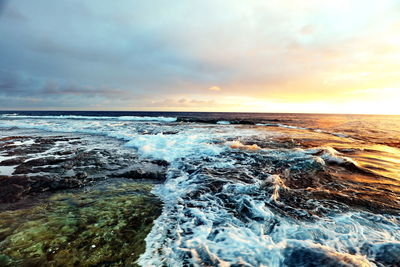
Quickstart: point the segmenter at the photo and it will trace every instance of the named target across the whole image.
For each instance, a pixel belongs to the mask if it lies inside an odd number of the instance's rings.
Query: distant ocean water
[[[0,116],[0,130],[2,135],[6,135],[8,129],[30,129],[61,133],[99,135],[123,141],[124,148],[129,148],[143,158],[166,160],[169,164],[166,183],[155,186],[152,192],[164,202],[162,214],[155,222],[152,230],[146,239],[147,247],[139,262],[144,266],[181,266],[188,264],[205,266],[400,266],[400,116],[296,114],[224,113],[163,112],[119,112],[1,111]]]

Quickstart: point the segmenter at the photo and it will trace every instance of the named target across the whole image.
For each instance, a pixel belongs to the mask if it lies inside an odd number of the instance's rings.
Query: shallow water
[[[143,266],[180,266],[185,265],[210,266],[399,266],[400,259],[400,116],[322,115],[264,114],[196,113],[19,113],[15,115],[1,115],[0,122],[3,137],[10,131],[28,131],[32,129],[49,132],[103,136],[124,141],[122,149],[130,149],[142,159],[161,159],[169,162],[166,182],[155,186],[152,192],[163,202],[163,209],[146,239],[146,250],[141,256],[138,263]]]
[[[149,232],[152,226],[151,222],[160,214],[160,202],[149,193],[152,187],[150,184],[140,184],[125,180],[114,180],[110,182],[103,182],[93,187],[75,191],[67,191],[31,198],[21,207],[0,210],[0,266],[98,266],[106,263],[110,266],[131,266],[144,251],[144,238]]]

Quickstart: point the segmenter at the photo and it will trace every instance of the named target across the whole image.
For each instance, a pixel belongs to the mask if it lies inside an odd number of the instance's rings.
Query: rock
[[[77,188],[83,186],[86,182],[81,178],[85,176],[78,176],[70,178],[62,178],[54,176],[0,176],[0,203],[11,203],[16,202],[24,198],[29,195],[40,193],[48,191],[55,191],[65,189]]]
[[[82,180],[87,178],[88,176],[89,175],[85,172],[78,172],[76,175],[76,179]]]
[[[13,166],[21,164],[25,161],[26,157],[15,157],[17,158],[7,159],[9,160],[4,160],[0,162],[0,166]]]
[[[125,178],[134,179],[149,179],[159,181],[163,181],[167,178],[166,177],[165,169],[157,167],[153,168],[149,168],[144,166],[140,166],[135,169],[127,169],[119,171],[115,173],[111,173],[109,177]]]
[[[165,180],[166,172],[169,163],[162,160],[147,160],[139,159],[133,150],[124,154],[110,146],[106,148],[94,148],[88,145],[96,143],[95,137],[91,137],[83,142],[80,138],[57,136],[35,137],[29,136],[23,137],[13,136],[0,139],[0,143],[6,150],[5,154],[14,158],[3,160],[0,165],[7,166],[16,166],[12,176],[3,177],[0,181],[0,203],[13,203],[32,195],[37,195],[46,192],[54,192],[60,190],[77,188],[93,184],[106,178],[112,179],[116,178],[141,179],[152,180],[157,183]],[[17,146],[13,145],[15,141],[25,141],[34,139],[34,142],[26,142]]]
[[[22,136],[8,136],[10,137],[6,137],[0,138],[0,142],[15,141],[20,141],[26,139],[30,139],[30,137]]]
[[[288,267],[315,267],[319,266],[334,267],[366,267],[373,266],[366,259],[361,256],[358,256],[344,253],[340,253],[333,251],[327,249],[321,246],[309,247],[299,246],[297,245],[293,247],[289,246],[285,251],[285,256],[284,265]]]
[[[157,165],[164,167],[168,167],[169,165],[169,163],[167,161],[163,160],[152,160],[151,162]]]
[[[384,265],[385,266],[399,266],[400,262],[400,243],[398,242],[388,242],[386,243],[368,244],[364,244],[361,249],[361,252],[365,254],[370,258],[374,259],[375,261]]]
[[[139,183],[123,179],[114,179],[110,182],[105,181],[93,187],[90,191],[82,190],[55,193],[48,197],[42,202],[24,209],[17,209],[0,213],[0,266],[137,266],[135,262],[145,249],[145,238],[152,228],[153,222],[161,213],[161,203],[150,193],[151,185]]]
[[[65,159],[57,159],[53,157],[48,157],[44,158],[40,158],[31,160],[24,162],[18,166],[16,168],[14,173],[17,174],[27,174],[32,173],[32,169],[35,167],[42,166],[53,166],[65,162]]]
[[[11,203],[16,202],[23,198],[23,196],[27,193],[27,189],[23,186],[16,184],[6,184],[8,185],[4,185],[0,186],[0,204],[3,203]]]

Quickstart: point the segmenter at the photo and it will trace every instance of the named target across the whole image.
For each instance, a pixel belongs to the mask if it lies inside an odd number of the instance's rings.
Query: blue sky
[[[390,98],[397,97],[400,86],[400,38],[400,2],[393,0],[373,1],[316,1],[207,0],[197,1],[118,1],[78,0],[60,1],[42,0],[28,1],[16,0],[8,1],[0,0],[0,108],[5,109],[155,110],[263,111],[332,112],[353,112],[354,107],[362,110],[383,91]]]

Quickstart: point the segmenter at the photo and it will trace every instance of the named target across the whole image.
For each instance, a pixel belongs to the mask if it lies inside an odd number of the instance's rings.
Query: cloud
[[[278,99],[285,101],[303,98],[330,99],[343,95],[343,91],[370,88],[397,88],[399,84],[393,84],[400,75],[400,43],[397,32],[400,24],[400,7],[396,0],[381,0],[378,5],[374,0],[335,1],[313,0],[297,4],[289,0],[276,1],[196,0],[177,4],[159,0],[150,2],[121,0],[118,4],[91,0],[82,2],[77,0],[63,1],[40,0],[32,1],[7,1],[6,5],[0,0],[0,49],[2,57],[0,64],[0,94],[4,97],[31,97],[40,99],[44,108],[63,102],[66,108],[77,108],[77,102],[83,108],[90,107],[93,101],[105,108],[143,108],[154,99],[171,99],[160,106],[177,105],[180,99],[186,108],[192,108],[191,99],[200,101],[196,107],[213,105],[208,102],[217,91],[220,99],[231,96],[261,99]],[[368,78],[353,74],[371,72]]]
[[[9,0],[0,0],[0,16],[2,12],[4,8],[4,7],[8,1]]]
[[[163,108],[167,107],[172,108],[179,110],[183,108],[198,108],[211,107],[217,105],[216,101],[211,99],[207,100],[197,99],[185,99],[187,98],[174,99],[168,98],[170,99],[166,99],[157,101],[151,101],[145,106],[148,106],[158,108]]]
[[[213,86],[208,89],[211,91],[221,91],[221,88],[217,86]]]

